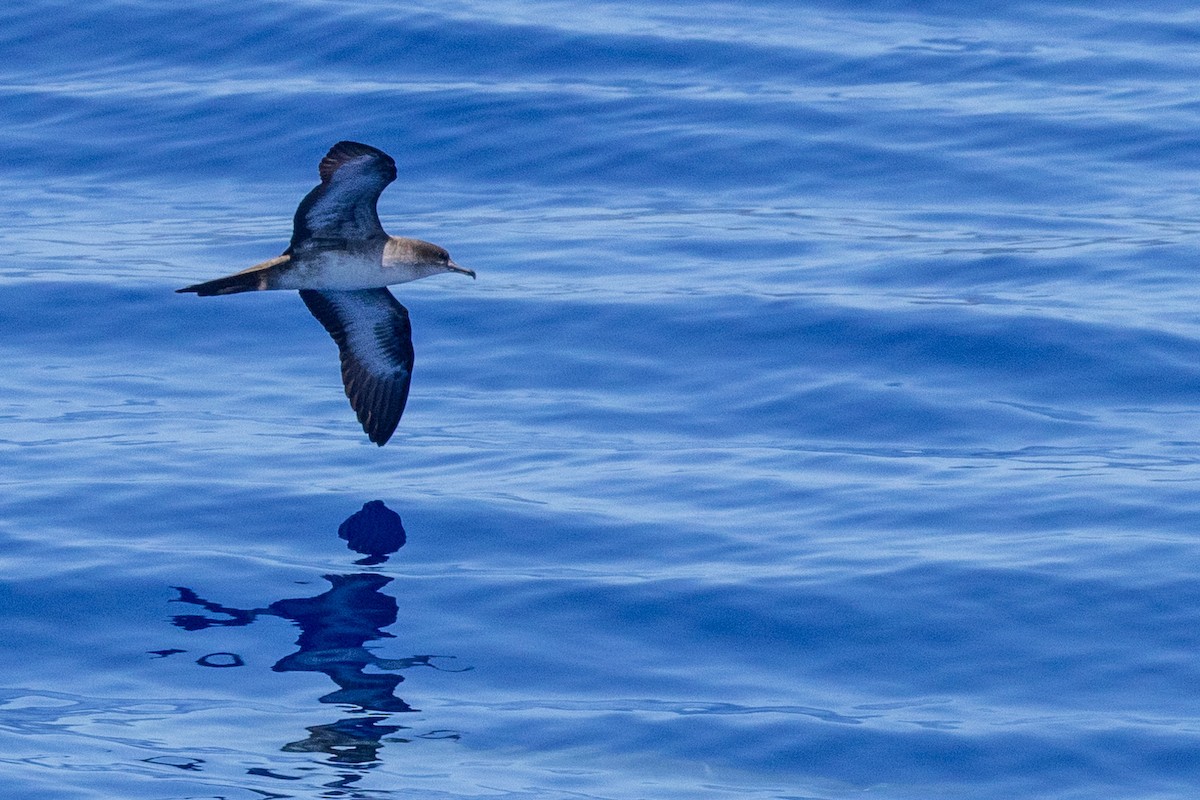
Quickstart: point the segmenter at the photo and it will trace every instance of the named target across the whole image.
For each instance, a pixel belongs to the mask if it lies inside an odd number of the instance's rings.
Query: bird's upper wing
[[[385,287],[365,290],[333,291],[301,290],[300,295],[311,312],[325,327],[339,347],[343,380],[347,396],[370,440],[381,446],[391,437],[403,412],[408,395],[414,358],[408,312]]]
[[[385,236],[376,209],[378,198],[385,187],[396,178],[395,161],[385,153],[373,147],[355,142],[343,141],[333,146],[319,164],[320,183],[301,202],[295,214],[293,236],[287,253],[308,246],[344,246],[345,240],[360,240]]]

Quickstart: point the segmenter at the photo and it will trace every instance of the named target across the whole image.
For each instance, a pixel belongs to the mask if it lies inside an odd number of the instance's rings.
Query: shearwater
[[[291,242],[283,254],[238,273],[176,290],[206,296],[265,290],[297,290],[312,314],[321,322],[339,347],[345,392],[370,440],[382,447],[394,433],[407,401],[414,358],[408,312],[385,287],[447,271],[476,277],[473,271],[459,267],[442,247],[416,239],[390,236],[382,229],[376,205],[382,190],[398,176],[394,160],[380,149],[346,140],[334,145],[318,165],[321,182],[302,200],[295,214]]]

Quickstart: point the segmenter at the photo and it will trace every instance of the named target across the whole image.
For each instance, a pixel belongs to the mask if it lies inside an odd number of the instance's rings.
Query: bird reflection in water
[[[407,727],[391,723],[390,714],[418,711],[394,693],[404,678],[397,671],[418,666],[450,671],[439,662],[448,656],[420,655],[398,659],[380,658],[366,648],[366,643],[394,636],[382,630],[397,621],[398,601],[381,590],[394,579],[373,571],[324,577],[332,586],[318,596],[277,600],[265,608],[239,609],[208,600],[187,587],[175,587],[180,596],[174,601],[199,606],[210,614],[181,614],[173,617],[173,624],[188,631],[249,625],[262,615],[290,620],[300,628],[296,651],[277,661],[272,668],[275,672],[320,672],[328,676],[338,688],[318,699],[323,703],[355,706],[366,716],[351,716],[332,723],[308,727],[309,737],[283,746],[285,752],[326,753],[333,764],[369,766],[377,761],[383,742],[407,742],[416,737],[394,737]],[[341,524],[338,535],[347,541],[347,547],[365,556],[355,563],[366,566],[382,564],[405,543],[406,537],[400,517],[379,501],[371,501]],[[242,659],[233,653],[214,653],[197,660],[203,666],[242,666]],[[419,738],[459,738],[453,731],[430,731]],[[264,770],[255,774],[279,777]],[[342,780],[352,780],[354,776],[344,775]],[[164,656],[174,651],[157,651]]]

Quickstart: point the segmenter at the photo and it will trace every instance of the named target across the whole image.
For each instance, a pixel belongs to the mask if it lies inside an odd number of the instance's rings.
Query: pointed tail
[[[290,262],[290,255],[283,255],[234,274],[178,289],[176,293],[195,293],[199,296],[212,296],[270,289],[271,269]]]

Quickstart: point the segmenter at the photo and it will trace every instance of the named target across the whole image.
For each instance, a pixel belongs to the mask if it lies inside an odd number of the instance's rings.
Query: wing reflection
[[[361,510],[352,515],[339,526],[338,536],[346,541],[349,548],[366,556],[355,563],[361,565],[372,565],[385,562],[390,554],[394,553],[406,543],[406,535],[400,516],[388,508],[382,501],[375,500],[366,503]]]
[[[368,643],[395,637],[384,629],[397,622],[399,606],[395,597],[382,591],[395,579],[375,572],[323,575],[330,587],[317,596],[280,599],[263,608],[243,609],[213,601],[186,587],[175,587],[179,596],[173,601],[200,607],[204,614],[178,614],[171,619],[174,625],[190,632],[216,627],[245,627],[265,616],[288,620],[300,628],[296,651],[280,658],[271,668],[276,672],[317,672],[326,675],[338,688],[319,698],[321,703],[353,706],[354,716],[307,728],[309,737],[283,746],[283,752],[327,753],[330,763],[368,768],[376,762],[384,742],[406,742],[416,738],[459,738],[453,731],[433,731],[423,734],[395,737],[408,727],[396,724],[389,715],[417,711],[395,693],[404,678],[399,671],[418,666],[446,670],[441,661],[453,656],[419,655],[397,659],[381,658],[368,649]],[[371,501],[340,525],[338,533],[351,549],[366,556],[355,563],[363,565],[380,565],[403,546],[407,538],[400,517],[379,501]],[[242,658],[235,653],[215,653],[196,659],[201,666],[242,666]],[[183,651],[156,651],[160,657]]]

